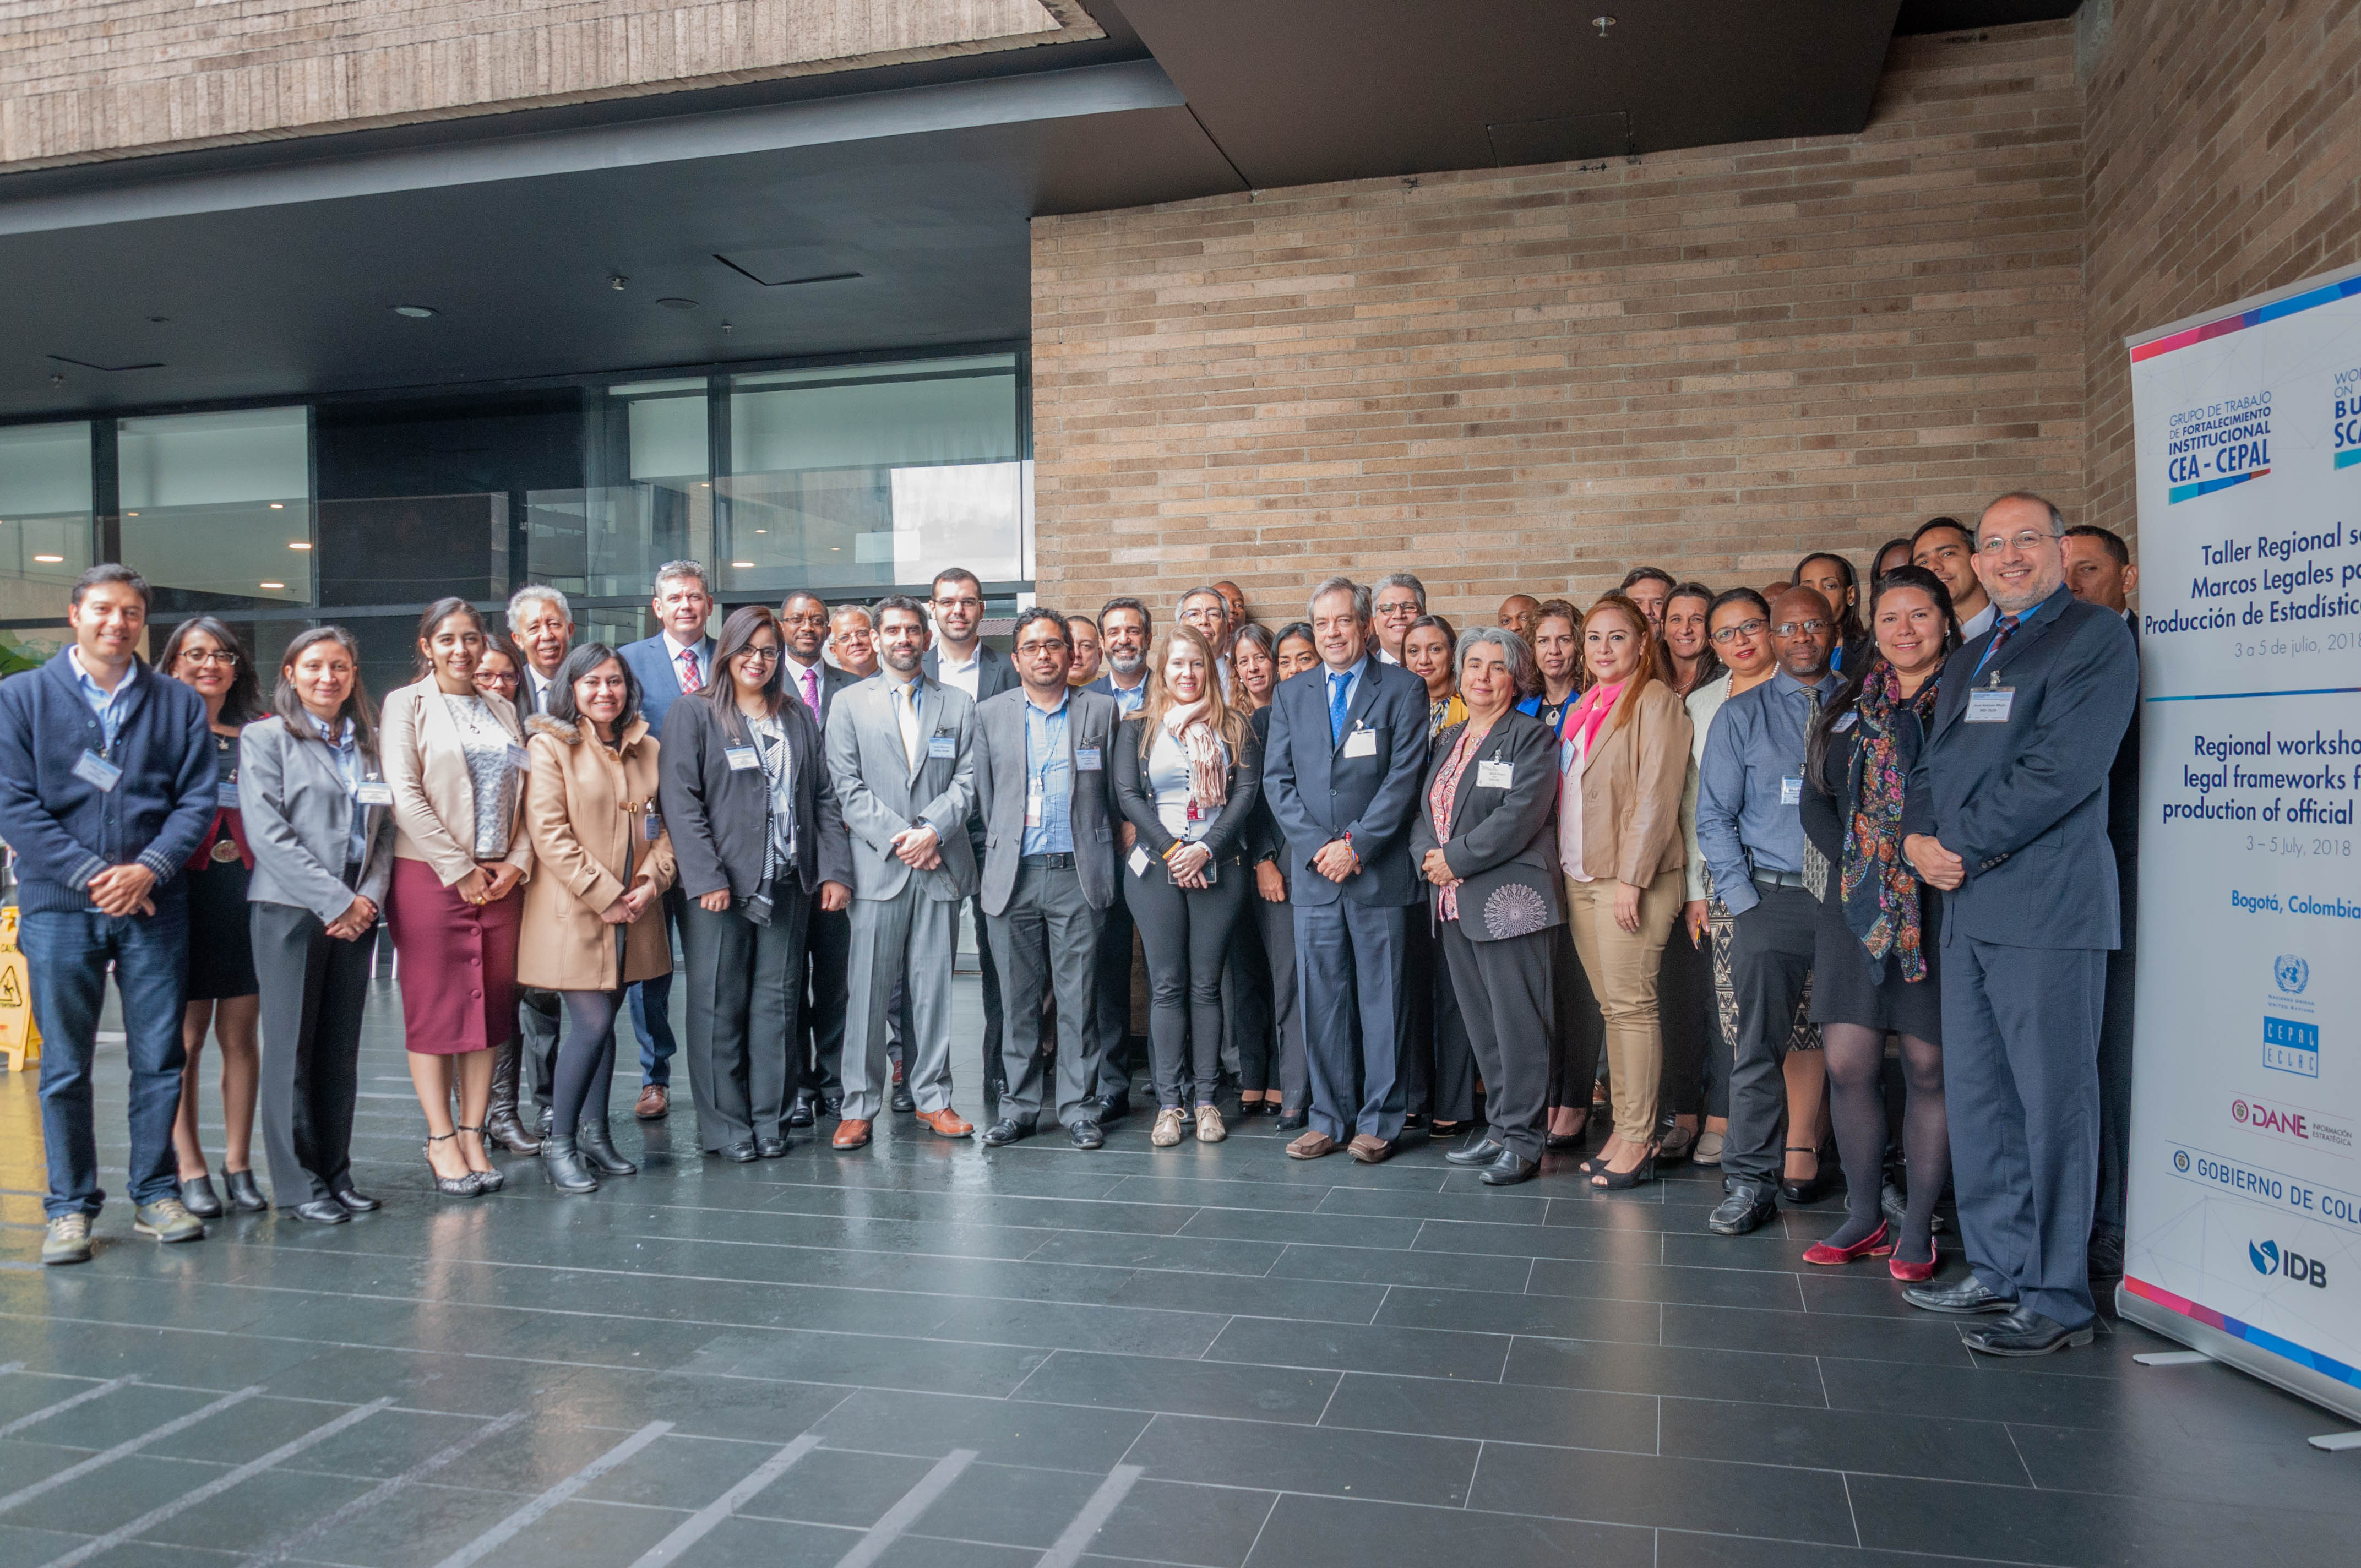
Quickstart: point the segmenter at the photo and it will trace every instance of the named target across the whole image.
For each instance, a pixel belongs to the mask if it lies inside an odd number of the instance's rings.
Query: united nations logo
[[[2308,986],[2309,968],[2307,960],[2301,956],[2290,954],[2281,954],[2274,961],[2274,975],[2279,991],[2290,995],[2301,994]]]
[[[2188,1172],[2191,1167],[2191,1159],[2186,1150],[2176,1150],[2173,1158],[2173,1164],[2177,1171],[2183,1173]]]

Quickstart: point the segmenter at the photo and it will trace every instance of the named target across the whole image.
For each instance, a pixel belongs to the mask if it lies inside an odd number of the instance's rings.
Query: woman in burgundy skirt
[[[425,1155],[440,1191],[457,1197],[498,1190],[504,1181],[488,1157],[483,1128],[490,1094],[494,1048],[510,1041],[517,1027],[515,981],[522,882],[533,860],[519,811],[525,755],[515,709],[503,696],[479,690],[473,679],[487,640],[482,620],[465,599],[438,600],[421,620],[417,642],[421,679],[388,696],[381,722],[382,760],[399,833],[387,915],[396,950],[410,1071],[429,1126]]]

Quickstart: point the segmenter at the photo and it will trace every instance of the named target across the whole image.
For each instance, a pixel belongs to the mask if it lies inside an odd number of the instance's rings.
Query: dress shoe
[[[1916,1308],[1946,1315],[1965,1316],[2014,1311],[2017,1304],[2015,1299],[1998,1295],[1986,1287],[1979,1277],[1971,1274],[1966,1278],[1946,1286],[1917,1286],[1904,1291],[1905,1299]]]
[[[164,1243],[184,1243],[204,1239],[207,1234],[204,1224],[190,1212],[176,1196],[137,1206],[133,1229],[136,1234]]]
[[[1889,1179],[1882,1184],[1880,1203],[1882,1213],[1897,1236],[1906,1228],[1907,1204],[1906,1196],[1900,1186]],[[1929,1217],[1930,1234],[1943,1234],[1949,1227],[1938,1211]]]
[[[607,1176],[636,1175],[639,1168],[620,1154],[613,1144],[606,1118],[601,1116],[584,1116],[577,1126],[576,1144],[577,1151],[599,1174]]]
[[[1292,1159],[1306,1160],[1325,1157],[1344,1146],[1323,1132],[1313,1129],[1305,1132],[1288,1145],[1285,1150],[1286,1155]]]
[[[783,1136],[757,1137],[756,1149],[760,1157],[768,1159],[783,1157],[788,1151],[789,1140]]]
[[[1094,1150],[1103,1146],[1104,1140],[1103,1129],[1098,1122],[1087,1120],[1076,1120],[1070,1128],[1070,1139],[1077,1149]]]
[[[225,1212],[224,1205],[214,1190],[208,1174],[181,1180],[180,1186],[181,1201],[191,1213],[204,1219],[219,1217]]]
[[[267,1199],[256,1184],[252,1170],[225,1171],[224,1179],[230,1204],[241,1212],[258,1212],[266,1211],[269,1206]]]
[[[560,1191],[571,1193],[588,1193],[597,1190],[598,1182],[590,1168],[581,1159],[574,1138],[551,1135],[541,1139],[540,1158],[550,1183]]]
[[[1276,1118],[1275,1130],[1281,1135],[1301,1133],[1309,1124],[1309,1113],[1305,1109],[1290,1112],[1284,1112]]]
[[[734,1163],[746,1164],[754,1162],[760,1157],[756,1145],[752,1138],[734,1142],[714,1151],[719,1157]]]
[[[1131,1110],[1129,1091],[1127,1087],[1099,1098],[1099,1119],[1102,1123],[1122,1119],[1129,1114]]]
[[[898,1083],[893,1088],[889,1101],[890,1108],[894,1113],[906,1114],[917,1111],[915,1098],[906,1086]]]
[[[2124,1237],[2111,1233],[2094,1233],[2090,1240],[2087,1255],[2087,1274],[2094,1297],[2103,1299],[2110,1297],[2124,1277],[2125,1267]]]
[[[999,1119],[984,1130],[982,1141],[986,1146],[999,1147],[1030,1137],[1036,1131],[1037,1124],[1034,1118],[1009,1115]]]
[[[1656,1161],[1659,1168],[1678,1166],[1688,1162],[1693,1156],[1699,1135],[1675,1123],[1663,1128]]]
[[[946,1106],[939,1111],[919,1113],[917,1119],[937,1136],[948,1139],[960,1139],[969,1137],[974,1130],[973,1125],[963,1118],[952,1108]]]
[[[1405,1114],[1403,1124],[1406,1130],[1413,1130],[1425,1127],[1429,1123],[1426,1113],[1413,1112]]]
[[[839,1151],[852,1151],[865,1146],[872,1141],[871,1122],[858,1118],[846,1118],[841,1120],[830,1141],[832,1148]]]
[[[357,1213],[377,1212],[383,1207],[382,1201],[362,1192],[349,1185],[334,1192],[335,1201],[349,1212]]]
[[[1777,1214],[1777,1206],[1769,1186],[1746,1182],[1728,1185],[1723,1201],[1708,1215],[1708,1227],[1719,1235],[1734,1236],[1746,1234],[1764,1224]]]
[[[1807,1179],[1798,1179],[1783,1177],[1779,1186],[1780,1197],[1792,1205],[1802,1206],[1817,1201],[1834,1187],[1836,1172],[1830,1168],[1830,1162],[1815,1150],[1796,1147],[1785,1152],[1812,1152],[1816,1154],[1815,1174]]]
[[[1202,1144],[1220,1143],[1226,1139],[1227,1130],[1219,1108],[1215,1104],[1201,1104],[1197,1109],[1195,1132],[1197,1140]]]
[[[1176,1146],[1182,1141],[1184,1124],[1180,1108],[1168,1106],[1159,1109],[1152,1127],[1150,1137],[1151,1146],[1158,1148],[1169,1148]]]
[[[1390,1158],[1397,1150],[1399,1140],[1385,1140],[1369,1134],[1359,1134],[1353,1137],[1347,1146],[1348,1151],[1356,1162],[1369,1165],[1380,1164]]]
[[[664,1120],[668,1115],[669,1097],[667,1086],[661,1084],[651,1083],[643,1086],[635,1104],[634,1112],[637,1118],[642,1121]]]
[[[1690,1153],[1690,1160],[1693,1165],[1703,1167],[1719,1167],[1721,1163],[1727,1135],[1720,1132],[1708,1130],[1700,1133]]]
[[[1512,1149],[1504,1147],[1495,1160],[1482,1171],[1479,1179],[1484,1185],[1498,1187],[1514,1185],[1532,1179],[1539,1171],[1539,1161],[1520,1155]]]
[[[298,1205],[292,1212],[296,1217],[308,1223],[324,1224],[342,1224],[350,1223],[350,1213],[339,1203],[332,1200],[321,1200],[315,1199]]]
[[[1961,1340],[1972,1352],[2002,1357],[2023,1358],[2044,1355],[2065,1348],[2090,1345],[2095,1335],[2095,1323],[2088,1322],[2075,1330],[2020,1305],[1993,1323],[1962,1333]]]
[[[815,1124],[814,1101],[809,1096],[798,1095],[793,1103],[786,1119],[786,1125],[791,1128],[809,1128]]]
[[[1505,1149],[1505,1146],[1487,1136],[1463,1147],[1447,1152],[1444,1157],[1447,1163],[1455,1166],[1471,1168],[1490,1165]]]

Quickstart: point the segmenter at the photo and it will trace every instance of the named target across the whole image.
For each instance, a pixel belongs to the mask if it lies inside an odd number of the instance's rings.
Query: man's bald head
[[[1530,646],[1540,617],[1541,602],[1531,595],[1515,594],[1503,600],[1498,611],[1497,626],[1513,631]]]
[[[1826,599],[1816,589],[1790,586],[1773,598],[1772,622],[1774,652],[1784,672],[1806,684],[1817,683],[1828,671],[1829,657],[1837,634],[1835,618]]]

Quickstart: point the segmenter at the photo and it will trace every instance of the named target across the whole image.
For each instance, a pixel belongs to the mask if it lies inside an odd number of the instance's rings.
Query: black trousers
[[[2117,856],[2121,905],[2121,946],[2106,956],[2103,1010],[2097,1055],[2100,1099],[2099,1157],[2093,1234],[2107,1234],[2120,1240],[2125,1230],[2127,1152],[2133,1072],[2136,881],[2136,858]]]
[[[1540,1159],[1546,1130],[1554,1020],[1556,1014],[1550,933],[1537,933],[1494,941],[1471,942],[1455,920],[1442,922],[1438,945],[1458,993],[1466,999],[1462,1011],[1473,1058],[1485,1080],[1488,1135],[1526,1158]]]
[[[351,942],[330,937],[316,914],[289,905],[258,902],[249,905],[249,923],[260,1001],[261,1057],[258,1106],[276,1204],[282,1209],[334,1197],[335,1190],[351,1188],[350,1151],[357,1086],[357,1066],[363,1011],[375,951],[371,934]]]
[[[804,1003],[799,1045],[799,1081],[802,1092],[822,1099],[837,1098],[842,1093],[841,1063],[847,1006],[851,938],[850,911],[822,911],[816,894],[809,900],[807,918]]]
[[[1555,1025],[1551,1036],[1552,1053],[1547,1102],[1551,1107],[1565,1106],[1587,1112],[1591,1104],[1604,1035],[1604,1017],[1573,943],[1570,927],[1564,924],[1551,928],[1548,935]]]
[[[1246,905],[1233,927],[1225,964],[1224,992],[1225,1024],[1224,1070],[1235,1073],[1240,1089],[1258,1092],[1273,1080],[1278,1061],[1269,963],[1256,907],[1265,903],[1253,884],[1253,867],[1241,867],[1248,885],[1244,898]]]
[[[1662,956],[1658,981],[1659,1014],[1664,1047],[1659,1102],[1666,1114],[1723,1113],[1708,1103],[1717,1055],[1712,1044],[1719,1032],[1716,1018],[1709,933],[1703,943],[1692,943],[1685,918],[1677,919]],[[1727,1063],[1721,1063],[1722,1103],[1726,1105]]]
[[[1786,1105],[1783,1064],[1795,1025],[1796,1009],[1810,978],[1816,946],[1817,902],[1806,888],[1757,885],[1760,903],[1735,916],[1730,965],[1740,1015],[1730,1085],[1730,1116],[1723,1162],[1725,1181],[1775,1185],[1783,1169],[1782,1134]]]
[[[1241,1071],[1245,1087],[1268,1089],[1275,1082],[1281,1090],[1283,1110],[1300,1113],[1309,1105],[1310,1085],[1302,1006],[1298,977],[1293,905],[1289,902],[1270,903],[1253,894],[1250,900],[1268,966],[1274,1025],[1270,1047],[1276,1058],[1259,1083]]]
[[[1407,927],[1405,994],[1410,1011],[1407,1051],[1401,1067],[1409,1113],[1455,1124],[1472,1118],[1477,1069],[1470,1047],[1470,1032],[1457,1000],[1454,974],[1444,958],[1438,933],[1423,909],[1413,905]]]
[[[1098,945],[1095,977],[1097,1003],[1093,1022],[1098,1036],[1101,1096],[1110,1098],[1129,1093],[1134,1066],[1130,1026],[1135,922],[1128,903],[1128,885],[1137,881],[1125,870],[1118,872],[1114,900],[1104,913]]]
[[[1212,1103],[1217,1091],[1224,1026],[1222,989],[1231,935],[1249,892],[1246,869],[1234,860],[1217,864],[1216,880],[1205,889],[1182,889],[1173,884],[1165,867],[1152,861],[1143,875],[1123,874],[1147,955],[1151,984],[1150,1040],[1152,1070],[1160,1107]]]
[[[564,1005],[558,992],[521,986],[517,992],[520,1006],[519,1038],[530,1080],[532,1098],[538,1108],[547,1110],[552,1102],[559,1040],[564,1022]]]
[[[805,927],[811,902],[793,893],[774,905],[771,924],[758,927],[736,907],[720,914],[708,913],[695,900],[686,901],[680,918],[686,959],[687,1061],[701,1148],[715,1150],[756,1138],[779,1138],[799,1065],[790,1043],[797,1039],[804,976]]]

